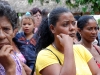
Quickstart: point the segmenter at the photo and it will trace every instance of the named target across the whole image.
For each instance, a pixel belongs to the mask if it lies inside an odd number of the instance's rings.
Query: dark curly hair
[[[7,1],[0,1],[0,17],[1,17],[5,16],[10,22],[14,30],[17,26],[17,23],[18,17],[16,12],[14,12],[16,11],[12,9],[10,5]]]
[[[70,11],[63,7],[59,7],[54,9],[50,12],[50,14],[48,18],[44,18],[42,21],[37,33],[36,36],[40,38],[39,39],[37,38],[38,39],[36,47],[36,51],[38,52],[42,49],[45,48],[54,42],[54,36],[49,28],[49,27],[51,24],[55,26],[56,26],[57,21],[58,21],[61,14],[65,12],[67,13],[70,12]]]
[[[41,10],[38,8],[36,7],[30,10],[30,11],[32,14],[33,15],[37,13],[38,11],[41,15],[42,14]]]

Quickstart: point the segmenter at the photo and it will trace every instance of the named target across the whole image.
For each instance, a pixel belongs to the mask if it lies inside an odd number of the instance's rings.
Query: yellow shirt
[[[58,60],[57,57],[53,53],[55,53],[58,57],[63,65],[63,61],[64,61],[64,55],[57,50],[51,45],[46,48],[51,50],[51,51],[45,49],[40,51],[39,54],[38,53],[37,60],[36,60],[36,75],[42,75],[39,73],[43,69],[48,66],[53,64],[59,63],[59,61]],[[73,46],[73,50],[74,50],[75,64],[76,64],[76,75],[92,75],[91,71],[90,70],[87,63],[88,61],[91,60],[92,57],[91,53],[86,48],[81,45],[75,45]],[[53,53],[51,51],[53,51]],[[67,67],[66,67],[67,68]]]

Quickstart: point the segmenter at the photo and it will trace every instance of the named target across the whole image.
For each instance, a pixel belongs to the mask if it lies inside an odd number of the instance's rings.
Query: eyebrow
[[[3,27],[11,27],[11,25],[9,24],[5,24],[7,25],[0,25]]]

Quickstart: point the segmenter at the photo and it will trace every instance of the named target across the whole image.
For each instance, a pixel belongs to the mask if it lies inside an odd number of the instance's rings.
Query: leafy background
[[[86,6],[82,7],[82,11],[83,13],[87,12],[87,6],[86,4],[91,4],[89,3],[93,4],[91,6],[91,10],[92,8],[91,14],[93,14],[97,12],[100,12],[100,0],[65,0],[66,5],[67,5],[74,8],[74,7],[78,7],[80,5],[86,5]],[[34,0],[28,0],[28,2],[30,5],[33,1]],[[43,5],[44,0],[40,0],[41,4]],[[54,0],[58,3],[60,3],[61,0]]]

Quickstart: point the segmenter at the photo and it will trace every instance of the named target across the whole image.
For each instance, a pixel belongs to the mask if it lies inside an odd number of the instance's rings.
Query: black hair
[[[79,42],[81,39],[81,37],[78,31],[77,30],[76,36]],[[76,15],[74,17],[76,20],[77,22],[78,20],[81,16],[79,15]]]
[[[78,29],[79,27],[82,31],[83,29],[86,25],[90,19],[91,19],[95,20],[93,16],[85,15],[83,16],[81,16],[78,20],[77,25]]]
[[[49,9],[43,9],[42,11],[42,15],[43,19],[45,16],[46,18],[49,12]]]
[[[75,15],[74,17],[78,22],[78,19],[82,16],[78,15]]]
[[[48,47],[46,46],[48,46],[52,43],[54,42],[54,36],[49,28],[49,27],[52,23],[53,27],[54,25],[55,27],[60,15],[65,12],[70,12],[70,11],[63,7],[58,7],[54,9],[53,9],[50,13],[48,18],[44,18],[42,21],[40,26],[36,35],[40,37],[39,38],[37,42],[36,49],[38,53],[41,49]]]
[[[5,16],[10,22],[13,28],[13,29],[17,26],[17,22],[18,18],[17,13],[16,14],[15,10],[12,9],[10,5],[7,1],[0,1],[0,17],[1,17]]]
[[[42,14],[41,10],[38,8],[36,7],[30,10],[30,11],[32,14],[33,15],[37,13],[38,11],[41,15]]]

